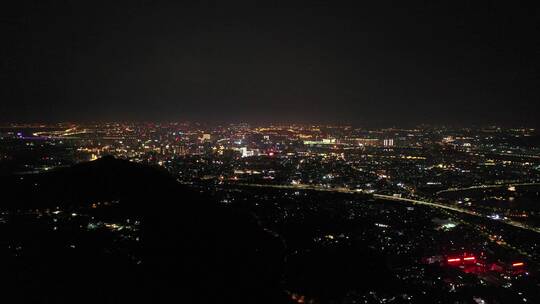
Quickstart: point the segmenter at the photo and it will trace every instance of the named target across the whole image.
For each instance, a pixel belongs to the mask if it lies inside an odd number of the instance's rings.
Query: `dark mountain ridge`
[[[280,240],[260,227],[253,216],[233,209],[221,207],[209,197],[190,188],[179,184],[165,170],[107,157],[99,160],[41,174],[5,177],[1,181],[6,199],[1,208],[12,215],[8,221],[11,233],[5,235],[5,243],[20,242],[22,255],[14,259],[2,277],[7,286],[13,286],[11,296],[30,302],[124,303],[128,302],[243,303],[270,303],[283,302],[285,296],[279,287],[284,250]],[[127,249],[107,231],[101,234],[85,231],[86,224],[97,218],[113,218],[119,221],[140,221],[139,241]],[[53,210],[76,214],[78,221],[72,228],[56,231],[56,224],[47,225],[22,223],[21,218],[30,211],[48,217]],[[66,250],[70,241],[79,241],[75,250]],[[107,202],[107,206],[95,208],[95,203]]]

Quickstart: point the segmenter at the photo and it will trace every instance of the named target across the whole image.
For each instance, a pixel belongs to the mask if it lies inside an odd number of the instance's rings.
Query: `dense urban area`
[[[359,128],[351,126],[311,125],[254,125],[246,124],[212,125],[193,123],[106,123],[86,124],[62,123],[58,124],[13,124],[0,126],[0,177],[14,179],[27,187],[42,187],[37,176],[83,164],[99,162],[113,157],[166,171],[181,185],[210,197],[222,208],[240,210],[255,215],[258,224],[285,244],[285,263],[279,288],[291,303],[540,303],[540,137],[536,130],[527,128],[478,127],[470,128],[419,126],[414,128]],[[136,216],[105,216],[105,211],[122,202],[103,199],[75,209],[58,201],[56,206],[44,208],[5,208],[0,215],[1,255],[10,261],[24,260],[30,239],[7,236],[22,225],[32,224],[54,232],[107,233],[113,241],[103,245],[136,266],[145,263],[144,257],[136,254],[141,242],[140,226],[142,219]],[[66,246],[74,250],[83,245],[84,239],[65,236]],[[350,280],[354,275],[371,277],[371,280]]]

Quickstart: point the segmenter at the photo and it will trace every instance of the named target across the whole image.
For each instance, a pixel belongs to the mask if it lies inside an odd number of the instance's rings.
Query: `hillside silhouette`
[[[282,240],[261,228],[254,216],[232,208],[223,208],[208,196],[178,183],[164,170],[109,157],[40,174],[3,177],[0,182],[4,185],[4,201],[1,208],[8,214],[0,240],[9,250],[3,253],[1,282],[6,288],[8,297],[24,303],[131,303],[135,302],[226,303],[287,303],[285,295],[280,287],[284,250]],[[99,222],[138,223],[137,238],[125,241],[106,229],[91,231],[85,228],[99,220]],[[53,216],[61,217],[57,223]]]

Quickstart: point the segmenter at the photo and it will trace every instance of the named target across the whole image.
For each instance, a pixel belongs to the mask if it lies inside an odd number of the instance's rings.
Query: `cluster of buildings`
[[[538,263],[535,259],[518,253],[515,249],[492,238],[490,234],[501,229],[500,224],[489,222],[478,222],[448,211],[375,199],[362,195],[322,191],[248,187],[238,188],[222,184],[212,191],[226,205],[242,205],[255,214],[265,227],[280,234],[295,257],[310,259],[320,251],[329,264],[334,259],[342,259],[352,273],[367,275],[372,271],[379,272],[390,271],[398,282],[387,282],[392,292],[371,291],[379,298],[373,303],[384,303],[396,298],[410,298],[412,302],[443,301],[453,295],[456,301],[472,300],[471,293],[489,303],[494,299],[508,299],[512,302],[534,302],[538,282]],[[286,273],[285,280],[290,282],[287,288],[296,299],[302,299],[306,303],[317,297],[293,283],[306,273],[295,268],[290,273]],[[365,247],[374,251],[375,255],[385,261],[377,264],[373,258],[365,258]],[[360,301],[369,296],[365,291],[353,296],[353,300]],[[528,242],[536,242],[540,237],[532,235]],[[334,279],[339,286],[339,278],[334,278],[323,284],[331,284]],[[519,234],[519,228],[505,236],[510,239],[512,233]],[[313,263],[314,273],[319,265]],[[358,291],[364,287],[360,283]]]
[[[531,129],[422,127],[407,129],[368,129],[349,126],[297,125],[261,125],[235,124],[216,126],[193,123],[102,123],[96,124],[12,125],[0,126],[0,175],[36,173],[96,159],[108,155],[160,167],[174,175],[178,181],[198,187],[218,197],[216,201],[249,209],[268,228],[286,239],[291,252],[300,255],[342,247],[353,251],[361,244],[385,257],[396,278],[412,292],[400,295],[362,294],[355,300],[376,299],[436,297],[438,292],[467,293],[467,287],[486,291],[477,302],[489,296],[490,287],[502,288],[501,294],[528,302],[532,297],[524,288],[534,289],[537,284],[528,279],[530,274],[537,273],[540,260],[540,209],[536,203],[540,197],[540,148],[536,131]],[[113,223],[102,220],[90,220],[82,225],[78,222],[84,215],[59,212],[38,216],[53,219],[53,227],[72,222],[89,230],[104,230],[116,233],[120,239],[138,242],[138,222],[131,219]],[[290,285],[293,300],[307,302],[313,297]]]

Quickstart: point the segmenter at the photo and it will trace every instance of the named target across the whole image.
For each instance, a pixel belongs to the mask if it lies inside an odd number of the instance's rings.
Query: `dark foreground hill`
[[[11,299],[5,303],[215,303],[286,303],[286,298],[280,286],[284,249],[281,241],[260,227],[252,216],[221,207],[205,195],[179,184],[167,173],[158,169],[111,158],[104,159],[42,174],[6,177],[2,179],[2,223],[0,227],[0,274],[3,299]]]

